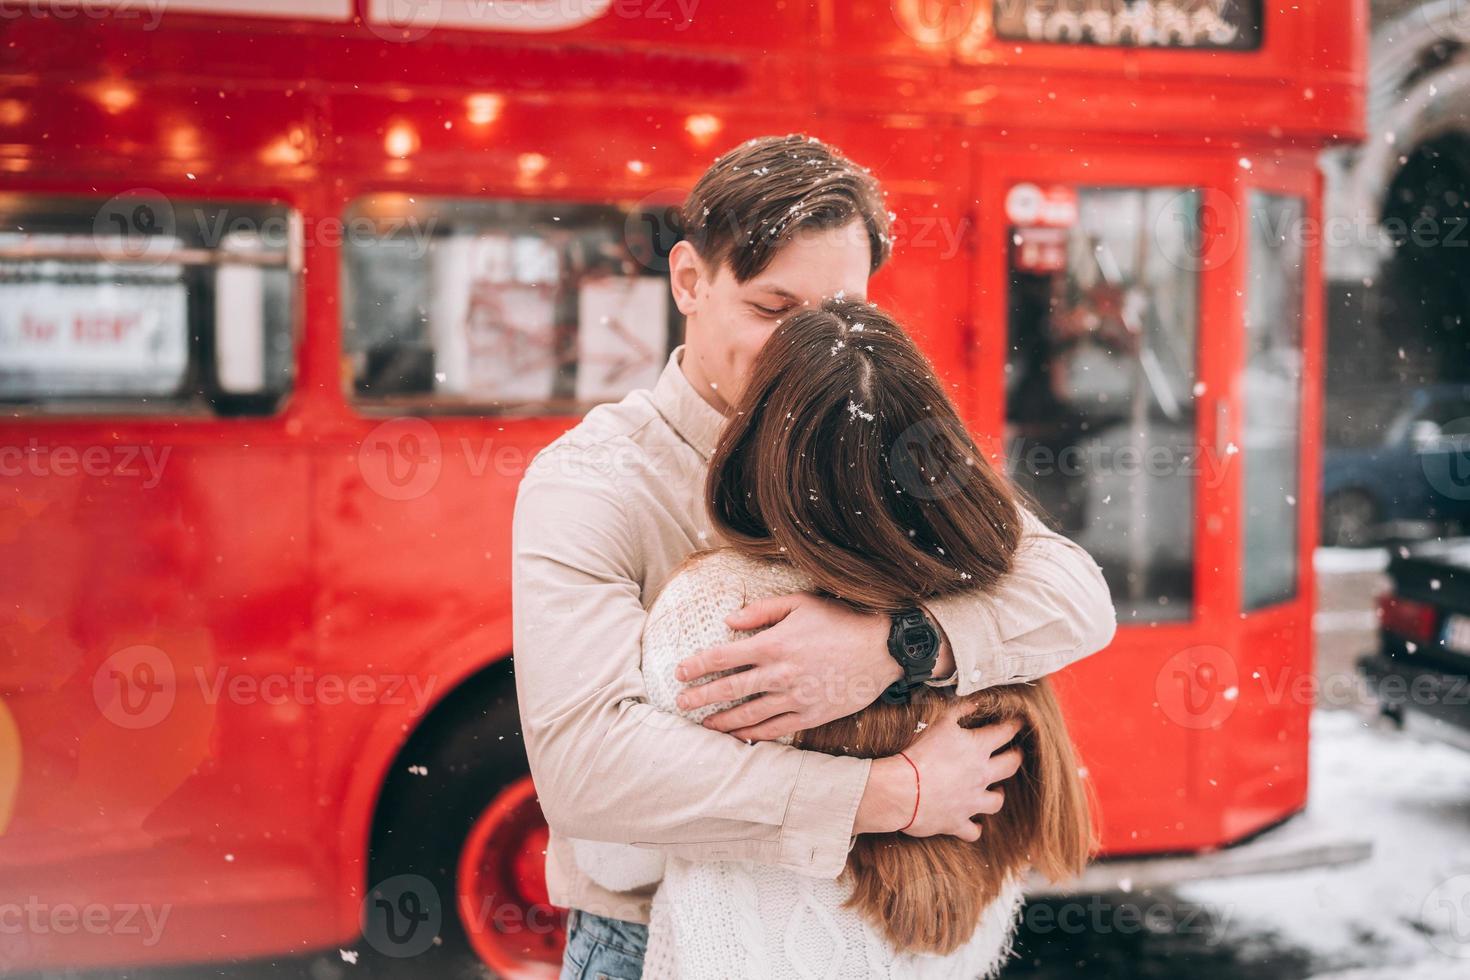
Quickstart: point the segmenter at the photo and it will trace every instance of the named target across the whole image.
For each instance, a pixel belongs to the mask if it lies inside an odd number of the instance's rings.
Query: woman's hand
[[[964,710],[956,705],[939,723],[929,727],[906,752],[913,766],[897,755],[874,761],[854,826],[854,833],[890,832],[898,830],[916,838],[947,834],[969,841],[979,840],[981,828],[971,817],[998,813],[1004,802],[1004,790],[994,786],[1017,772],[1022,760],[1019,748],[1004,749],[1020,730],[1019,722],[1013,721],[967,730],[957,724]]]

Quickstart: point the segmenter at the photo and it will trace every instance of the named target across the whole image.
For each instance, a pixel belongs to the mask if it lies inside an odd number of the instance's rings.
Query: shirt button
[[[979,683],[981,679],[982,675],[981,671],[978,669],[973,669],[970,675],[970,679],[972,682]]]

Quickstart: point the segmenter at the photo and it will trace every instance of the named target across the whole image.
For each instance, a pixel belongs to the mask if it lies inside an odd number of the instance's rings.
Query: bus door
[[[1238,245],[1226,263],[1235,302],[1229,355],[1235,378],[1233,443],[1240,449],[1226,485],[1237,503],[1227,568],[1239,577],[1230,597],[1238,630],[1235,670],[1215,683],[1239,693],[1219,709],[1220,767],[1231,788],[1221,815],[1226,837],[1237,838],[1262,828],[1303,805],[1306,796],[1310,713],[1319,693],[1313,665],[1314,547],[1317,540],[1322,389],[1322,315],[1320,177],[1311,154],[1276,160],[1264,152],[1240,159],[1232,211],[1241,228]],[[1355,676],[1346,666],[1339,677]]]
[[[1104,849],[1112,853],[1184,849],[1212,843],[1216,791],[1200,735],[1215,723],[1216,689],[1198,683],[1233,662],[1231,583],[1236,535],[1227,475],[1235,450],[1230,441],[1229,290],[1222,258],[1231,230],[1221,216],[1223,167],[1208,159],[1031,145],[1022,153],[1009,144],[982,148],[978,157],[977,344],[974,356],[978,377],[999,380],[985,408],[992,432],[1004,432],[1004,466],[1041,517],[1086,548],[1101,565],[1115,602],[1120,629],[1109,651],[1084,661],[1058,679],[1078,746],[1099,796]]]

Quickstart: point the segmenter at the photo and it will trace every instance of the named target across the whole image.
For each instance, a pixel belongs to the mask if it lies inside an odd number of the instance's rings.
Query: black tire
[[[1363,547],[1372,543],[1374,529],[1378,522],[1378,505],[1372,496],[1363,490],[1351,489],[1336,492],[1328,496],[1324,502],[1322,521],[1322,543],[1327,546],[1342,547]]]
[[[458,862],[466,837],[477,818],[502,790],[528,773],[509,663],[492,668],[451,694],[419,729],[397,759],[378,803],[370,847],[367,903],[361,952],[372,976],[408,977],[481,978],[494,976],[474,952],[459,917],[455,898]]]

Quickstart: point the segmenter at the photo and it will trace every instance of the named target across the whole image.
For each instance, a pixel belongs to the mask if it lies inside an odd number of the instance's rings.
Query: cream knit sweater
[[[847,978],[911,978],[915,980],[972,980],[995,975],[1007,957],[1020,908],[1021,890],[1014,884],[987,909],[973,938],[948,957],[895,952],[864,918],[842,906],[851,890],[844,877],[834,880],[806,877],[778,867],[746,861],[690,861],[642,847],[577,840],[572,843],[580,869],[604,887],[620,891],[661,881],[653,899],[645,980],[841,980]],[[690,712],[679,711],[674,699],[684,685],[673,677],[676,663],[696,651],[743,636],[724,625],[723,618],[755,599],[808,589],[810,583],[793,568],[755,561],[725,549],[697,559],[674,574],[654,602],[644,629],[642,670],[650,704],[662,711],[697,721],[730,705],[721,704]]]

